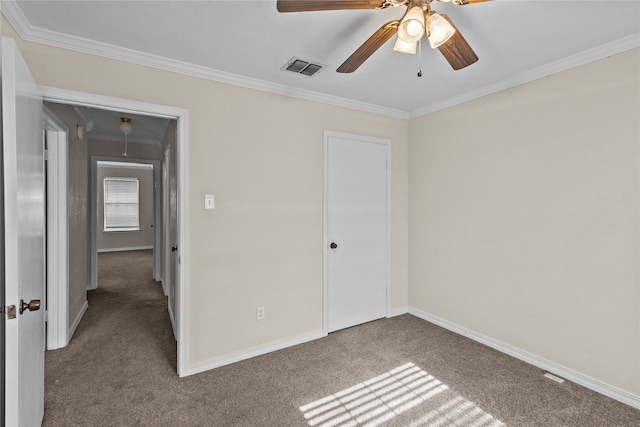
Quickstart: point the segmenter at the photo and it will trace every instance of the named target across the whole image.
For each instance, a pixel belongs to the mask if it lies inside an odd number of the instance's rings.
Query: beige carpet
[[[182,379],[176,376],[176,347],[160,285],[152,281],[150,250],[125,253],[106,253],[99,256],[99,290],[89,292],[89,308],[69,347],[46,353],[45,426],[248,426],[475,426],[640,426],[640,411],[568,382],[559,384],[543,377],[543,371],[410,315],[381,320],[334,333],[325,338]]]

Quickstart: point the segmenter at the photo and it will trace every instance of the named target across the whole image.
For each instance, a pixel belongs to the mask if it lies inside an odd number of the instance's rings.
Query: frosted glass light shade
[[[121,120],[120,125],[120,130],[126,135],[130,133],[131,133],[133,127],[130,118],[122,117],[119,119]]]
[[[431,48],[434,49],[446,42],[456,31],[449,22],[437,13],[432,13],[426,21],[427,35]]]
[[[416,53],[417,47],[418,42],[407,42],[403,40],[399,37],[398,36],[395,44],[393,50],[403,53],[414,54]]]
[[[410,43],[416,42],[421,39],[425,32],[424,25],[424,14],[422,8],[415,6],[409,10],[403,18],[398,28],[398,36],[404,41]]]

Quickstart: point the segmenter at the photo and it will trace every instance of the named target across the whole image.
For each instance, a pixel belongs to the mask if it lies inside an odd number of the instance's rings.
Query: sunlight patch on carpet
[[[412,363],[407,363],[385,373],[351,387],[302,406],[299,408],[310,427],[354,427],[358,426],[375,427],[383,424],[401,414],[424,403],[442,393],[451,394],[451,398],[445,399],[445,403],[421,415],[410,423],[410,427],[454,425],[468,427],[495,427],[505,425],[472,402],[451,391],[448,386]]]

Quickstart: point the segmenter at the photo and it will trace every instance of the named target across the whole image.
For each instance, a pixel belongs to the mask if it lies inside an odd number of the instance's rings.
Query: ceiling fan
[[[326,10],[384,9],[391,7],[406,6],[406,11],[401,19],[388,22],[381,27],[367,40],[336,70],[340,73],[349,73],[353,72],[394,35],[399,34],[394,49],[405,53],[415,53],[418,44],[425,34],[431,47],[439,50],[455,71],[477,62],[478,57],[451,21],[447,15],[437,13],[431,9],[431,0],[277,0],[277,11],[283,12],[321,11]],[[438,0],[443,2],[450,1],[457,5],[464,5],[491,0]]]

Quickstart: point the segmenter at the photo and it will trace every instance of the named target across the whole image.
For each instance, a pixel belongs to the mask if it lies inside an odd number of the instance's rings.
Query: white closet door
[[[387,316],[388,271],[389,267],[388,232],[388,173],[387,169],[389,146],[387,141],[342,134],[325,133],[326,159],[326,273],[327,293],[326,297],[327,333]]]

